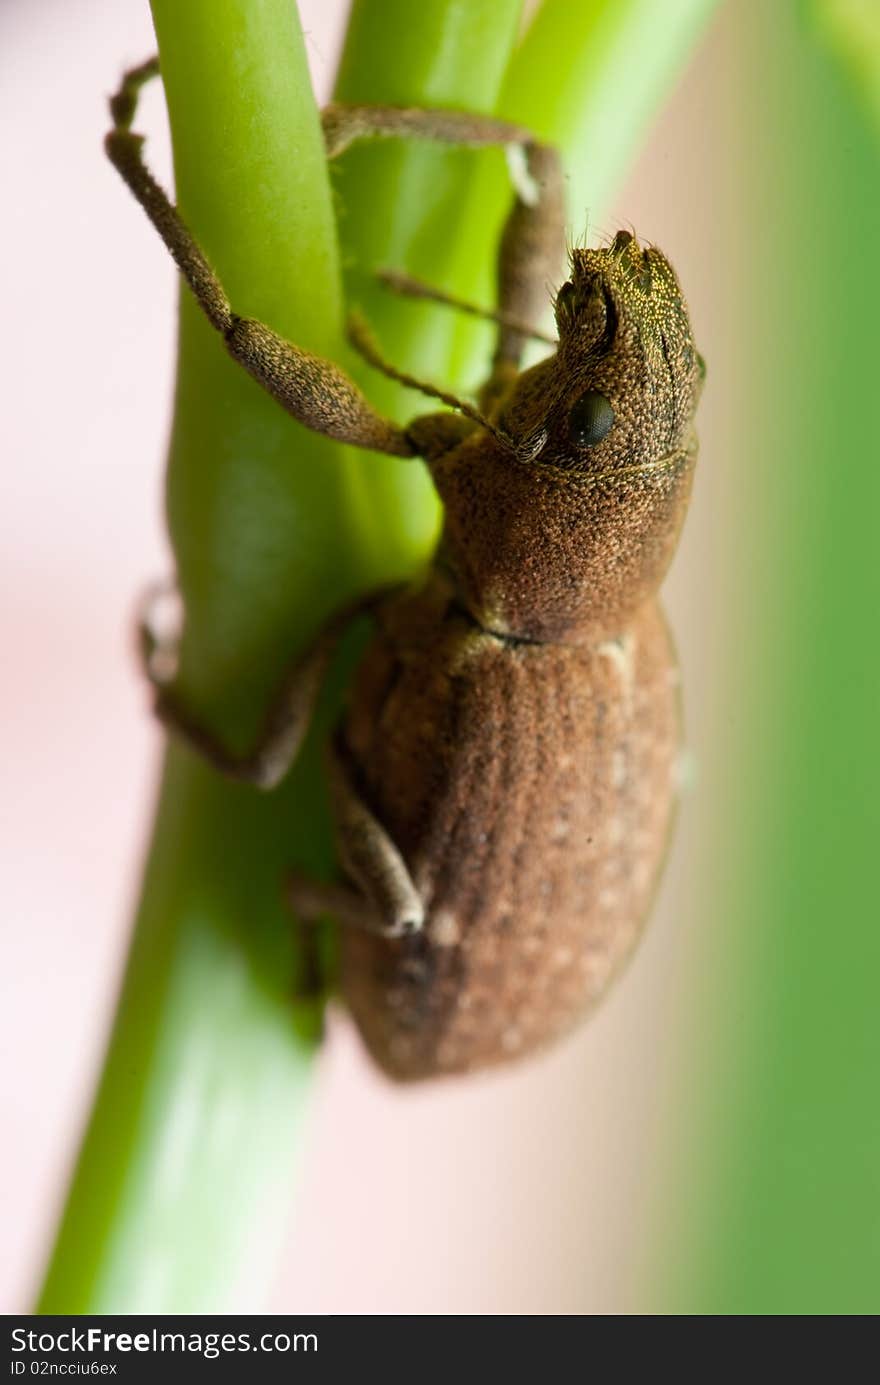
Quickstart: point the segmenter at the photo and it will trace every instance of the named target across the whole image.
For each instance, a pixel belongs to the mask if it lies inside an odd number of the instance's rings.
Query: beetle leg
[[[481,406],[486,409],[517,373],[530,330],[526,324],[539,322],[547,306],[549,287],[557,280],[565,255],[564,228],[565,222],[564,189],[561,161],[555,147],[539,142],[527,128],[494,117],[444,109],[330,105],[321,113],[328,156],[333,158],[358,139],[375,136],[417,138],[470,147],[501,146],[507,148],[516,195],[501,236],[497,262],[498,332],[491,376],[481,396]]]
[[[291,999],[294,1004],[320,1001],[327,998],[331,990],[332,972],[326,963],[322,953],[319,930],[315,928],[312,921],[299,916],[294,922],[295,951],[297,959],[297,971],[291,990]],[[318,1037],[323,1037],[323,1020],[322,1016]]]
[[[500,322],[492,374],[511,376],[518,371],[528,337],[519,323],[539,323],[546,309],[552,285],[556,283],[565,259],[565,209],[562,167],[558,152],[551,146],[535,142],[524,149],[526,172],[534,190],[531,196],[525,188],[519,189],[504,226],[499,244],[496,274],[498,305],[502,318],[514,319],[511,324]]]
[[[106,139],[106,152],[163,239],[208,320],[222,336],[230,353],[300,424],[342,442],[407,458],[416,452],[405,431],[376,413],[358,388],[338,366],[292,345],[263,323],[236,315],[220,282],[178,212],[145,165],[142,154],[143,137],[131,132],[140,87],[158,73],[158,58],[128,72],[110,105],[114,126]]]
[[[345,927],[351,927],[378,935],[386,934],[386,930],[366,899],[354,890],[338,883],[318,881],[296,871],[288,872],[285,891],[288,904],[301,922],[308,926],[312,925],[329,916]]]
[[[514,145],[525,146],[534,142],[534,136],[528,129],[512,122],[478,113],[442,108],[391,106],[376,104],[341,104],[331,103],[322,109],[321,118],[328,159],[336,157],[358,140],[377,137],[417,139],[467,147],[501,147]]]
[[[256,744],[241,755],[233,752],[189,711],[164,671],[175,663],[166,641],[159,640],[150,625],[149,615],[139,623],[139,643],[144,670],[155,691],[155,712],[161,721],[220,772],[234,779],[251,783],[266,791],[278,785],[292,766],[309,726],[314,706],[330,661],[343,634],[354,619],[374,607],[392,589],[386,588],[360,598],[335,614],[319,632],[311,645],[296,660],[284,678],[269,708]]]
[[[344,757],[335,746],[328,754],[328,776],[337,849],[342,867],[351,882],[351,886],[317,882],[295,873],[288,879],[288,900],[301,919],[313,920],[332,913],[341,923],[392,938],[404,936],[420,931],[424,923],[425,907],[401,854],[389,835],[363,801],[352,782]]]
[[[433,302],[463,313],[513,330],[531,339],[553,346],[557,345],[557,337],[542,331],[500,309],[491,309],[483,307],[448,293],[403,272],[394,270],[379,270],[376,276],[382,286],[403,297]]]

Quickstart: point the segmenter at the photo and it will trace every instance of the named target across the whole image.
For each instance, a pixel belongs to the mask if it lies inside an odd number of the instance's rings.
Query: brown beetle
[[[365,599],[377,629],[361,663],[328,763],[343,884],[293,879],[290,900],[305,920],[333,913],[343,926],[342,990],[372,1055],[387,1074],[402,1080],[467,1071],[531,1051],[558,1036],[593,1007],[634,949],[664,855],[672,815],[680,732],[675,659],[656,593],[673,553],[688,499],[696,450],[693,417],[704,374],[676,278],[665,257],[620,231],[608,249],[575,250],[555,307],[558,342],[549,358],[521,372],[522,352],[563,255],[561,175],[556,152],[509,123],[454,112],[332,106],[322,116],[329,157],[364,135],[407,136],[518,149],[523,163],[500,248],[497,352],[477,409],[390,369],[358,323],[354,340],[372,363],[460,410],[421,417],[404,430],[377,415],[342,370],[285,342],[264,325],[235,316],[215,275],[141,158],[142,139],[130,132],[140,85],[158,70],[155,60],[128,74],[113,101],[108,153],[161,234],[202,307],[232,353],[302,424],[348,443],[426,461],[443,503],[446,526],[428,573],[412,588]],[[268,788],[278,783],[296,755],[326,663],[350,612],[335,620],[287,678],[254,752],[236,758],[191,719],[151,660],[159,715],[226,772]],[[397,278],[403,292],[444,296]]]

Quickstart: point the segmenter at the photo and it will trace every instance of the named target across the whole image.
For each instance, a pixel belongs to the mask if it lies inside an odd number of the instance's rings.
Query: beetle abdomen
[[[428,909],[424,933],[391,942],[348,928],[343,939],[342,986],[347,1002],[373,1056],[386,1072],[400,1080],[469,1070],[532,1050],[566,1029],[596,1003],[635,945],[663,855],[672,811],[679,725],[675,661],[658,604],[649,603],[620,638],[586,646],[510,643],[479,630],[465,615],[437,606],[427,592],[389,605],[359,673],[342,736],[363,796],[403,854]]]

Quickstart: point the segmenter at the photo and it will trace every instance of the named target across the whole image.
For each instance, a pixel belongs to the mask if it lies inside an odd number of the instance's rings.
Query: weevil
[[[458,410],[427,413],[403,428],[379,415],[343,371],[234,312],[214,271],[143,161],[142,138],[131,131],[140,86],[159,69],[155,59],[127,74],[112,101],[107,153],[160,233],[197,301],[232,355],[302,425],[345,443],[426,463],[445,510],[442,537],[428,569],[411,586],[363,599],[374,627],[326,760],[341,876],[335,885],[292,876],[289,901],[302,920],[334,916],[341,926],[341,990],[370,1052],[385,1073],[402,1080],[466,1072],[532,1052],[559,1037],[596,1005],[635,948],[664,856],[674,806],[680,723],[676,662],[657,592],[674,551],[688,501],[696,453],[694,416],[704,371],[675,274],[664,255],[621,230],[606,249],[573,249],[554,305],[557,337],[547,358],[524,370],[523,353],[565,259],[562,170],[556,151],[512,123],[448,110],[330,106],[322,115],[328,158],[365,137],[408,137],[517,151],[520,166],[498,253],[495,353],[476,407],[416,380],[384,363],[362,323],[353,337],[371,363]],[[190,715],[157,660],[148,658],[158,716],[224,772],[269,790],[280,781],[296,757],[327,662],[351,612],[336,617],[286,677],[253,752],[236,757]],[[443,300],[444,294],[403,279],[398,288]]]

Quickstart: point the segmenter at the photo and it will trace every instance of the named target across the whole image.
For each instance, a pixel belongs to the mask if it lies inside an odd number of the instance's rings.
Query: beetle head
[[[675,275],[668,261],[656,247],[643,250],[630,232],[619,231],[608,249],[574,250],[571,259],[571,277],[560,289],[554,304],[560,343],[555,357],[521,376],[501,416],[500,425],[514,438],[522,455],[537,464],[575,471],[588,478],[625,468],[652,467],[686,447],[703,375],[702,362],[695,349],[687,312]]]
[[[496,440],[473,436],[458,454],[432,468],[446,507],[446,551],[467,605],[485,627],[537,639],[583,639],[597,629],[616,630],[659,584],[671,557],[685,511],[696,450],[693,417],[704,373],[675,273],[658,249],[642,250],[630,232],[618,232],[609,248],[573,251],[570,278],[555,298],[559,341],[557,353],[517,377],[494,420],[511,443],[506,453]]]

